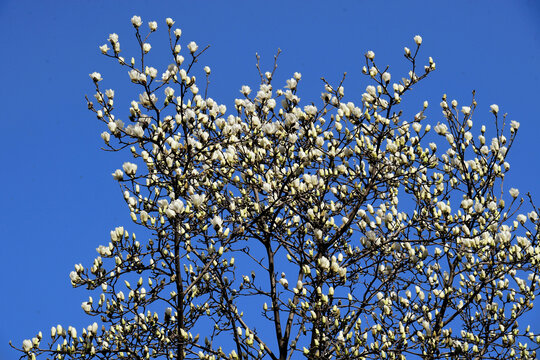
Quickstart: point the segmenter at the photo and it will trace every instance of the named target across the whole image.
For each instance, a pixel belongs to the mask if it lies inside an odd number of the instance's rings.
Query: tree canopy
[[[447,358],[458,359],[535,359],[540,337],[517,321],[531,309],[540,284],[539,217],[531,196],[520,197],[519,191],[502,183],[510,167],[506,159],[517,134],[520,123],[506,120],[496,104],[491,105],[491,125],[473,124],[477,101],[462,106],[442,95],[440,120],[434,120],[424,114],[429,105],[425,100],[415,116],[404,116],[402,100],[436,68],[433,58],[420,65],[418,58],[423,38],[415,35],[413,47],[403,49],[410,71],[402,77],[390,74],[388,67],[376,63],[374,51],[367,51],[362,71],[370,83],[355,104],[345,96],[345,77],[335,85],[323,79],[320,99],[301,102],[298,90],[303,75],[296,73],[281,86],[273,82],[279,51],[272,69],[265,73],[257,63],[261,83],[254,92],[247,84],[240,89],[241,96],[229,108],[206,95],[212,69],[203,66],[206,82],[194,77],[205,50],[192,41],[182,48],[182,32],[167,18],[170,65],[160,72],[145,59],[152,50],[149,39],[159,26],[155,21],[144,27],[140,16],[131,19],[140,49],[137,59],[122,58],[119,37],[112,33],[100,50],[105,56],[118,62],[140,92],[127,111],[117,110],[112,89],[103,90],[101,73],[89,74],[96,88],[94,99],[88,98],[88,107],[106,127],[102,135],[106,150],[124,152],[131,158],[111,175],[119,184],[134,224],[144,234],[138,236],[128,226],[112,229],[110,243],[97,247],[98,256],[90,267],[77,264],[70,276],[73,287],[83,286],[100,295],[83,303],[81,308],[96,320],[81,332],[72,327],[55,326],[45,341],[42,333],[22,343],[21,356],[61,359],[364,359]]]

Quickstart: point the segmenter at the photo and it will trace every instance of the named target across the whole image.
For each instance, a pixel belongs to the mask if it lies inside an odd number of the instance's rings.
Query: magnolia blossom
[[[518,129],[519,129],[520,125],[520,123],[514,120],[512,120],[510,126],[511,124],[511,129],[514,131]]]
[[[92,307],[90,303],[88,302],[84,302],[81,304],[81,308],[87,313],[89,313],[92,309]]]
[[[103,139],[105,143],[109,143],[110,139],[110,133],[109,133],[105,131],[101,133],[101,138]]]
[[[375,53],[372,51],[368,51],[365,55],[368,59],[373,60],[375,56]]]
[[[69,275],[70,276],[70,280],[74,283],[78,283],[81,279],[79,275],[76,271],[71,271]]]
[[[152,31],[152,32],[157,30],[158,25],[156,21],[152,21],[148,23],[150,31]]]
[[[133,163],[129,162],[125,162],[123,165],[123,169],[125,173],[129,176],[135,176],[135,174],[137,170],[137,165]]]
[[[117,43],[119,39],[118,35],[115,33],[113,33],[109,35],[108,40],[112,43]]]
[[[105,44],[99,47],[101,52],[104,54],[108,54],[107,53],[110,49],[107,44]]]
[[[31,340],[27,339],[25,339],[22,344],[23,350],[26,352],[28,352],[33,348],[33,344]]]
[[[112,172],[113,179],[118,181],[123,180],[123,172],[119,169],[117,169],[113,174]]]
[[[172,27],[174,24],[174,20],[171,18],[166,18],[166,23],[168,27]]]
[[[143,51],[146,53],[148,53],[151,49],[151,45],[148,43],[144,43],[142,49],[143,47]]]
[[[497,114],[499,111],[499,106],[496,104],[492,104],[490,107],[491,112],[495,114]]]
[[[182,200],[178,199],[172,201],[168,207],[176,213],[179,214],[183,212],[184,208],[184,204]]]
[[[174,34],[177,39],[181,37],[182,31],[182,30],[178,28],[174,30]]]
[[[141,17],[137,16],[133,16],[131,19],[131,22],[135,28],[139,28],[142,24],[142,22]]]
[[[139,95],[139,99],[142,106],[143,105],[144,107],[151,108],[156,102],[157,104],[157,97],[153,93],[149,95],[146,91],[145,93]]]
[[[471,110],[471,108],[467,106],[463,106],[461,110],[463,114],[467,116],[468,115],[470,114]]]
[[[422,41],[422,37],[420,35],[416,35],[414,38],[415,43],[419,46],[420,44],[421,46]]]
[[[198,45],[193,41],[191,42],[190,42],[187,46],[190,52],[193,54],[197,51],[198,47]]]
[[[387,83],[389,82],[391,78],[391,74],[388,72],[384,72],[382,75],[382,80]]]
[[[201,207],[206,200],[206,195],[204,194],[194,194],[190,196],[191,201],[194,207]]]
[[[137,70],[134,69],[128,72],[129,76],[132,82],[137,83],[146,83],[146,75],[142,73]]]
[[[243,95],[248,96],[251,92],[251,88],[249,86],[243,85],[240,91]]]
[[[102,80],[101,74],[98,72],[94,72],[88,75],[92,78],[92,79],[94,82],[98,82]]]
[[[220,216],[216,215],[210,220],[210,221],[214,228],[219,229],[217,230],[221,229],[221,228],[223,221]]]
[[[152,67],[146,67],[145,72],[147,74],[153,79],[157,77],[158,71],[156,68]]]
[[[509,191],[510,194],[512,198],[517,198],[519,195],[519,190],[515,188],[511,188]]]

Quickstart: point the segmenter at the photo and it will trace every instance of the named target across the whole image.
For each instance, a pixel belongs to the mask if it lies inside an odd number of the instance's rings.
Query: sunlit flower
[[[414,38],[415,43],[419,46],[420,44],[421,46],[422,41],[422,37],[420,35],[416,35]]]
[[[99,47],[101,52],[104,54],[106,54],[110,49],[107,44],[105,44]]]
[[[223,221],[220,216],[216,215],[210,220],[210,221],[214,228],[218,229],[219,230],[221,228]]]
[[[70,275],[70,279],[74,284],[78,283],[81,279],[79,275],[76,271],[71,271],[69,277]]]
[[[141,17],[137,16],[133,16],[131,19],[131,22],[135,28],[139,28],[142,24],[142,22]]]
[[[81,308],[87,313],[89,313],[92,309],[92,307],[90,303],[88,302],[84,302],[81,304]]]
[[[98,82],[102,80],[101,74],[98,72],[94,72],[88,75],[90,75],[90,76],[94,82]]]
[[[193,54],[197,51],[198,47],[198,45],[193,41],[191,42],[190,42],[187,46],[190,52]]]
[[[198,207],[202,206],[202,205],[206,200],[206,195],[204,194],[194,194],[190,196],[191,201],[193,205],[193,206]]]
[[[33,344],[31,340],[27,339],[25,339],[22,344],[23,350],[26,352],[28,352],[33,348]]]
[[[111,33],[113,34],[110,34],[108,39],[111,43],[115,43],[118,42],[119,38],[117,34],[115,33]]]
[[[113,179],[116,180],[123,180],[123,172],[119,169],[117,169],[113,174],[112,172]]]
[[[509,191],[510,194],[512,198],[517,198],[519,195],[519,190],[515,188],[511,188]]]
[[[137,170],[137,165],[133,163],[129,162],[125,162],[123,165],[123,169],[125,173],[129,176],[135,176],[135,174]]]
[[[152,32],[157,30],[158,25],[156,21],[152,21],[148,23],[150,31],[152,31]]]

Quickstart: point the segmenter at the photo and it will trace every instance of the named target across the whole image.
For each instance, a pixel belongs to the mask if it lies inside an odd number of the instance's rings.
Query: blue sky
[[[0,153],[2,200],[0,204],[0,270],[3,292],[0,303],[4,313],[0,326],[0,359],[15,357],[6,343],[11,339],[18,345],[41,330],[45,333],[55,324],[86,326],[90,322],[79,305],[88,298],[83,289],[71,289],[68,275],[75,263],[91,264],[97,245],[109,243],[109,230],[121,225],[133,228],[117,185],[110,175],[128,157],[100,151],[102,126],[86,108],[84,94],[93,95],[93,86],[88,74],[98,70],[104,77],[104,86],[114,88],[119,94],[130,85],[127,72],[100,54],[98,46],[105,43],[109,33],[120,34],[124,56],[128,57],[135,43],[130,18],[137,13],[146,21],[156,20],[160,26],[153,42],[165,41],[165,17],[172,17],[183,30],[183,47],[191,40],[212,46],[199,64],[212,67],[211,97],[231,107],[242,84],[256,86],[255,52],[261,54],[264,68],[269,69],[277,48],[282,48],[277,77],[283,81],[298,70],[304,76],[299,94],[305,102],[315,101],[322,89],[320,76],[335,82],[347,71],[346,93],[352,101],[359,100],[367,83],[360,73],[366,50],[374,50],[379,64],[390,64],[393,75],[404,69],[403,46],[413,47],[413,36],[420,33],[424,39],[420,59],[434,57],[438,69],[405,100],[412,111],[421,108],[424,99],[433,105],[433,121],[442,120],[437,106],[443,93],[465,105],[470,102],[472,89],[477,91],[476,123],[490,124],[489,106],[495,102],[508,117],[521,123],[518,139],[509,158],[512,168],[504,184],[532,194],[540,204],[540,152],[537,147],[540,122],[537,107],[540,102],[540,3],[536,1],[338,1],[336,5],[326,1],[127,1],[20,1],[2,0],[0,4],[0,24],[3,52],[0,60],[4,81],[0,91],[2,101],[3,149]],[[117,101],[119,110],[128,112],[128,98],[121,95]]]

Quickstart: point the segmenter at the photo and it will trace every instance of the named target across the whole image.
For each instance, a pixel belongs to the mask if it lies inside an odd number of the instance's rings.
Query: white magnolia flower
[[[131,19],[131,22],[135,28],[139,28],[142,24],[142,22],[141,17],[137,16],[133,16]]]
[[[282,286],[287,289],[288,287],[288,280],[285,278],[281,278],[279,281]]]
[[[178,214],[183,212],[184,208],[184,204],[182,200],[178,199],[176,199],[170,203],[169,208]]]
[[[25,339],[22,344],[23,350],[26,352],[28,352],[33,348],[33,344],[31,340],[27,339]]]
[[[330,268],[330,262],[327,258],[323,256],[324,257],[319,258],[318,263],[318,264],[322,269],[327,270]]]
[[[112,172],[113,179],[118,181],[123,180],[123,172],[119,169],[117,169],[113,174]]]
[[[512,120],[510,126],[511,124],[511,130],[515,131],[515,130],[519,129],[520,125],[520,123],[514,120]]]
[[[382,74],[382,80],[387,83],[389,82],[391,78],[391,74],[388,72],[386,72]]]
[[[153,67],[146,67],[145,72],[153,79],[157,77],[157,73],[158,73],[157,69]]]
[[[499,108],[497,104],[492,104],[490,107],[492,113],[497,114],[499,112]]]
[[[187,46],[191,53],[193,54],[197,51],[198,47],[198,45],[193,41],[191,42],[187,45]]]
[[[104,54],[106,54],[110,49],[107,44],[105,44],[99,47],[101,52]]]
[[[156,21],[152,21],[148,23],[149,27],[152,32],[157,30],[157,26],[158,26]]]
[[[84,302],[81,304],[81,308],[87,313],[89,313],[92,309],[92,307],[90,303],[88,302]]]
[[[110,135],[107,131],[101,133],[101,137],[107,145],[109,143],[110,139]]]
[[[143,49],[144,53],[148,53],[151,49],[151,45],[148,43],[144,43],[143,45]]]
[[[142,94],[139,94],[139,98],[141,105],[142,105],[148,108],[152,107],[157,101],[157,97],[153,93],[149,96],[147,92],[146,92]]]
[[[116,33],[112,33],[111,35],[110,33],[108,40],[112,43],[117,43],[119,38],[117,34]]]
[[[296,79],[293,78],[291,79],[286,80],[287,85],[284,87],[293,90],[297,87],[297,83]]]
[[[466,116],[470,114],[471,110],[471,108],[467,106],[463,106],[461,110],[463,114],[467,115]]]
[[[182,31],[181,29],[177,28],[176,30],[175,28],[174,34],[177,39],[181,37]]]
[[[527,218],[528,217],[523,214],[519,214],[516,218],[516,220],[522,224],[524,224],[526,222]]]
[[[249,86],[245,85],[243,85],[240,91],[243,95],[248,96],[251,92],[251,88]]]
[[[174,26],[174,20],[171,18],[166,18],[166,23],[168,27],[172,27],[173,24]]]
[[[92,78],[92,79],[94,82],[98,82],[102,80],[101,74],[98,72],[94,72],[88,75]]]
[[[77,283],[79,282],[81,278],[80,277],[76,271],[71,271],[69,277],[70,275],[70,278],[73,283]]]
[[[129,162],[125,162],[123,165],[123,169],[125,173],[129,176],[134,176],[137,170],[137,165]]]
[[[510,195],[514,198],[517,198],[519,195],[519,190],[515,188],[511,188],[509,191]]]
[[[190,198],[192,203],[195,207],[199,207],[204,203],[206,199],[206,195],[205,194],[199,195],[201,194],[194,194],[190,196]]]
[[[112,254],[111,249],[107,246],[100,245],[96,250],[100,255],[105,257],[113,255]]]
[[[373,60],[375,56],[375,53],[372,51],[368,51],[365,55],[367,58]]]
[[[210,221],[214,228],[219,229],[221,228],[223,221],[220,216],[216,215],[210,220]]]
[[[422,41],[422,37],[420,35],[416,35],[414,38],[415,43],[419,46],[420,44],[421,46]]]
[[[205,66],[203,70],[204,70],[207,75],[209,75],[211,72],[211,70],[209,66]]]

